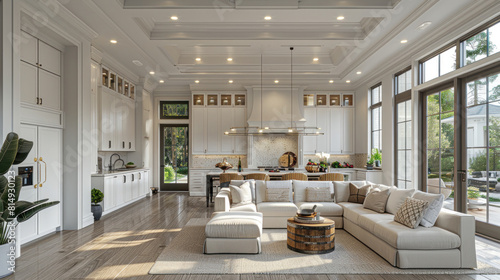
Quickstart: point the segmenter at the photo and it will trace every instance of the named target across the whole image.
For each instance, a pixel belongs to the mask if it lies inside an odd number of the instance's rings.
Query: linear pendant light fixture
[[[282,127],[278,127],[274,128],[263,125],[263,56],[261,53],[261,63],[260,88],[261,92],[260,105],[261,108],[260,113],[260,127],[252,127],[248,126],[242,127],[231,127],[229,131],[225,131],[224,134],[230,136],[252,136],[275,134],[296,136],[300,135],[305,136],[315,136],[324,135],[324,133],[320,132],[321,128],[315,127],[299,127],[293,125],[293,52],[294,48],[290,46],[290,116],[290,125],[287,129]]]

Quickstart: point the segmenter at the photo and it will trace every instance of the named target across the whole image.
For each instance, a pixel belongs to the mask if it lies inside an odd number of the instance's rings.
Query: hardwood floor
[[[213,211],[213,207],[207,208],[204,197],[189,197],[187,193],[161,193],[144,199],[104,217],[93,225],[78,231],[65,231],[53,234],[45,238],[22,247],[22,255],[17,261],[16,273],[4,279],[21,279],[25,280],[44,279],[50,280],[61,279],[137,279],[160,280],[333,280],[424,280],[428,279],[463,280],[477,279],[482,280],[500,280],[500,275],[191,275],[148,275],[148,272],[161,252],[191,218],[209,218]],[[500,244],[478,237],[478,260],[500,267]]]

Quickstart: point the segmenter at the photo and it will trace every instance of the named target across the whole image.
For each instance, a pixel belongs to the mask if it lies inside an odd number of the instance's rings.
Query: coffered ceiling
[[[273,85],[277,79],[280,85],[290,84],[291,59],[293,58],[293,84],[319,90],[327,90],[352,88],[362,79],[388,61],[406,52],[408,48],[449,22],[452,17],[480,2],[471,0],[149,0],[59,0],[63,5],[99,34],[93,43],[95,47],[122,64],[139,77],[151,76],[156,81],[164,80],[160,88],[175,90],[187,89],[197,81],[199,87],[237,90],[248,86],[260,84],[262,71],[263,84]],[[134,65],[133,60],[141,61],[142,66]],[[421,27],[424,22],[431,22],[429,26]],[[111,39],[117,40],[118,44],[110,44]],[[408,40],[405,45],[400,40]],[[290,47],[294,47],[292,57]],[[154,76],[148,73],[154,71]]]

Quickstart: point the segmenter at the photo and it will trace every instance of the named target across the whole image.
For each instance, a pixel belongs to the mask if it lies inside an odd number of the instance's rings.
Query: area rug
[[[478,263],[478,269],[400,269],[394,267],[351,235],[343,230],[336,230],[335,251],[327,254],[317,255],[309,255],[297,253],[286,248],[286,229],[264,229],[262,239],[262,254],[251,255],[239,254],[229,254],[207,255],[203,254],[204,228],[209,219],[191,219],[179,233],[162,252],[151,269],[149,274],[290,274],[493,274],[500,273],[500,270],[484,263]]]

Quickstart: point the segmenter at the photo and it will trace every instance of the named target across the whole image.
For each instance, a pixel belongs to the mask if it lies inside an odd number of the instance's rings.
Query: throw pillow
[[[386,206],[386,212],[387,212],[394,215],[399,209],[406,199],[407,198],[412,196],[415,190],[413,189],[391,189],[391,190]]]
[[[328,187],[307,187],[306,190],[306,202],[324,202],[331,201],[331,197],[330,188]]]
[[[287,188],[267,188],[266,191],[266,202],[290,202],[289,197],[289,189]]]
[[[251,203],[252,201],[252,193],[251,189],[250,184],[249,182],[245,182],[239,186],[231,185],[229,185],[230,190],[233,204],[247,203]]]
[[[350,182],[349,187],[350,194],[349,197],[348,202],[358,203],[362,204],[364,201],[368,192],[369,192],[372,186],[370,185],[366,185],[361,187],[357,187],[357,186],[351,183]]]
[[[409,197],[408,197],[395,215],[393,220],[413,229],[417,228],[421,221],[423,216],[424,211],[429,202]]]
[[[379,213],[383,213],[385,212],[387,200],[390,194],[390,189],[380,190],[381,189],[376,189],[369,192],[366,197],[363,204],[363,207],[374,211]]]
[[[347,182],[339,181],[335,181],[333,182],[334,190],[335,202],[338,203],[343,202],[347,202],[349,198],[350,192],[349,187],[350,183],[360,187],[369,184],[367,181],[345,181]]]
[[[444,194],[434,194],[426,193],[418,191],[413,194],[413,198],[418,199],[425,201],[429,203],[427,208],[425,209],[422,220],[421,220],[420,224],[425,227],[432,227],[435,223],[443,206],[444,200]]]
[[[267,189],[274,188],[284,188],[288,189],[289,198],[288,202],[293,202],[293,195],[292,180],[288,180],[284,181],[266,181],[266,187]]]
[[[251,183],[250,184],[250,186],[252,193],[252,201],[254,201],[255,203],[256,195],[255,191],[256,185],[256,181],[253,179],[250,179],[246,180],[231,180],[229,185],[239,186],[244,183],[247,182]]]
[[[292,180],[293,190],[293,199],[295,203],[300,202],[305,202],[307,201],[306,196],[306,189],[312,187],[328,188],[330,191],[330,195],[327,197],[323,197],[322,203],[323,202],[332,202],[333,200],[333,183],[330,181],[304,181]]]

